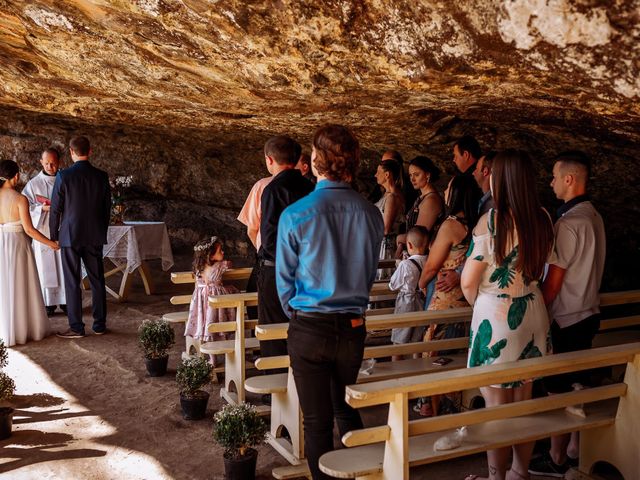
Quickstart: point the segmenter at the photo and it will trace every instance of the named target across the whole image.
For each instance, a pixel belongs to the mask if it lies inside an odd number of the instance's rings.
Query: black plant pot
[[[10,437],[12,433],[12,417],[15,409],[8,407],[2,407],[0,410],[0,440],[6,439]]]
[[[209,393],[198,389],[192,396],[186,396],[180,393],[180,401],[183,418],[186,420],[200,420],[205,418],[207,405],[209,398]]]
[[[233,458],[224,457],[225,471],[225,476],[227,480],[255,480],[255,477],[258,451],[254,449],[248,449],[244,456]]]
[[[157,377],[164,376],[167,371],[168,359],[168,355],[160,358],[145,359],[146,367],[150,377]]]

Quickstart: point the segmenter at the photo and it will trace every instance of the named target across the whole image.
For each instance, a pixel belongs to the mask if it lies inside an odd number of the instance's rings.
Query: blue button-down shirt
[[[290,316],[290,309],[308,312],[363,314],[366,309],[369,299],[369,293],[375,277],[384,227],[382,216],[379,210],[356,192],[347,183],[324,180],[318,183],[314,191],[285,209],[280,218],[278,228],[276,263],[276,280],[279,297],[284,310]]]

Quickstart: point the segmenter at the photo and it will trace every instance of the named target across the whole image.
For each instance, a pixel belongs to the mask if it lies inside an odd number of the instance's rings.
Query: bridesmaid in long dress
[[[50,240],[33,227],[29,213],[29,204],[27,198],[15,190],[19,177],[19,166],[11,160],[0,161],[0,337],[7,346],[25,343],[29,340],[40,340],[49,333],[49,324],[40,287],[39,279],[31,245],[31,238],[43,243],[55,250],[59,249],[57,243]]]

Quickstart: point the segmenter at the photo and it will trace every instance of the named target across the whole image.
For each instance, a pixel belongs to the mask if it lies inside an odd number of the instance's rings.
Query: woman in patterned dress
[[[469,246],[471,231],[477,218],[477,206],[474,202],[475,181],[472,176],[458,175],[451,179],[445,193],[447,217],[438,228],[419,281],[419,287],[425,289],[442,271],[455,269],[464,263],[466,252]],[[447,292],[441,291],[436,288],[428,301],[427,310],[443,310],[468,306],[461,289],[457,287]],[[466,335],[466,326],[463,322],[451,324],[433,324],[428,327],[424,336],[425,341],[462,337]],[[424,416],[438,415],[440,408],[440,396],[432,396],[430,402],[420,401],[419,405],[420,413]],[[452,408],[447,410],[454,410],[455,404],[460,402],[461,394],[448,395],[450,400],[449,404]],[[437,356],[439,352],[430,352],[429,356]]]
[[[548,341],[549,321],[542,294],[538,284],[543,274],[544,265],[552,251],[553,231],[551,220],[540,204],[536,189],[535,173],[531,159],[524,151],[508,150],[498,154],[494,159],[491,177],[491,189],[496,207],[480,218],[473,234],[472,244],[461,278],[461,286],[466,298],[474,307],[471,326],[468,367],[515,361],[546,355],[550,351]],[[510,447],[487,451],[489,479],[528,480],[528,467],[534,443],[513,445],[513,460],[510,471],[506,470]],[[481,391],[488,407],[532,398],[532,384],[530,380],[481,387]],[[472,474],[467,480],[480,478]]]

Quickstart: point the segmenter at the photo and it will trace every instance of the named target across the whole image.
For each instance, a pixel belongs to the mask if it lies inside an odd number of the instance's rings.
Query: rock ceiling
[[[159,0],[0,0],[0,106],[40,113],[62,115],[101,125],[128,125],[175,130],[290,132],[303,135],[324,121],[340,121],[355,127],[365,142],[396,144],[426,142],[453,118],[472,119],[539,130],[574,124],[594,130],[593,137],[605,131],[635,143],[640,131],[640,3],[636,0],[479,0],[451,1],[317,0],[313,1]]]

